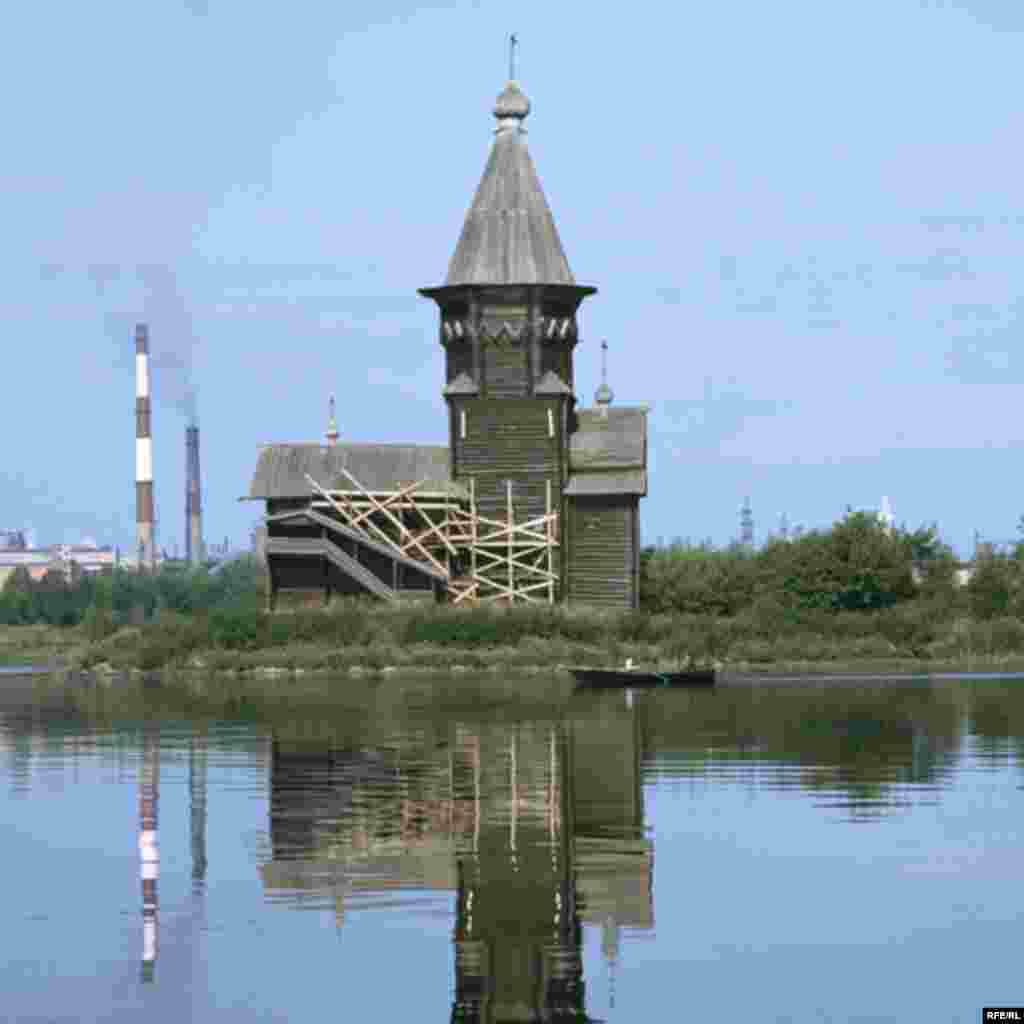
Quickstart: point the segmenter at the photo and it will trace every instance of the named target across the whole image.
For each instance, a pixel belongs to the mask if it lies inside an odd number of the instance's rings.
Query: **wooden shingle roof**
[[[421,480],[426,481],[419,491],[426,493],[441,493],[463,496],[462,489],[451,480],[449,451],[447,446],[402,444],[345,444],[327,445],[309,443],[268,445],[262,447],[247,497],[251,499],[273,499],[310,496],[311,490],[306,474],[327,490],[353,490],[354,486],[341,471],[342,466],[356,478],[365,489],[380,493],[391,492]]]
[[[442,391],[443,396],[466,395],[475,395],[479,393],[479,389],[468,373],[463,372],[457,375]]]
[[[621,407],[617,408],[576,410],[578,430],[570,436],[569,467],[570,475],[565,494],[575,497],[620,494],[647,495],[647,407]]]
[[[628,468],[647,469],[647,409],[643,407],[608,408],[606,417],[597,409],[577,409],[578,430],[570,436],[570,472],[604,469],[624,469]]]
[[[498,125],[495,141],[449,266],[445,285],[530,284],[576,285],[527,146],[521,123],[529,111],[529,102],[516,83],[510,82],[498,99],[494,112]]]
[[[573,393],[571,389],[557,374],[549,369],[538,382],[535,387],[535,394],[540,395],[562,395],[571,396]]]
[[[600,496],[619,494],[644,496],[647,492],[647,472],[636,468],[621,471],[609,470],[571,474],[565,494],[572,497]]]

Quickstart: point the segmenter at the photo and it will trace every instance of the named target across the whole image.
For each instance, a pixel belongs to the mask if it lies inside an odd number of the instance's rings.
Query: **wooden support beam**
[[[535,601],[542,590],[549,604],[555,600],[558,575],[555,569],[554,548],[558,546],[559,516],[553,508],[553,482],[545,480],[545,514],[516,523],[511,480],[505,482],[505,520],[480,515],[474,478],[468,478],[469,500],[452,498],[444,502],[423,503],[415,493],[424,481],[408,485],[381,497],[363,487],[353,474],[340,470],[356,490],[331,492],[307,476],[315,495],[306,512],[322,525],[337,522],[337,528],[396,559],[437,577],[452,595],[452,604],[475,600]],[[312,507],[325,504],[339,517],[337,521]],[[391,574],[392,592],[397,582],[397,560]],[[456,572],[465,572],[468,563],[469,575],[456,577]]]
[[[351,517],[349,513],[341,503],[329,497],[326,492],[312,477],[307,474],[306,478],[314,488],[328,499],[339,516],[353,529],[365,535],[367,531],[362,525],[351,527]],[[373,531],[384,544],[393,549],[397,547],[391,537],[371,520],[366,520],[366,527]]]
[[[436,535],[438,539],[445,548],[449,555],[456,553],[456,550],[450,539],[441,532],[451,524],[451,520],[447,518],[438,523],[432,523],[428,520],[429,528],[423,532],[415,535],[416,539],[419,543],[426,543],[432,535]],[[408,541],[401,546],[404,552],[412,542]]]
[[[555,596],[554,583],[554,575],[552,523],[552,486],[550,478],[545,480],[546,488],[546,510],[545,521],[547,542],[547,563],[550,582],[549,587],[549,603],[554,603]]]
[[[497,571],[503,567],[508,567],[510,562],[512,567],[516,567],[544,578],[550,577],[554,578],[554,574],[536,564],[532,565],[522,562],[522,556],[513,556],[511,560],[505,556],[495,555],[486,551],[480,551],[481,555],[492,559],[491,563],[481,568],[481,572]],[[540,556],[543,557],[543,552],[539,552]]]
[[[477,576],[477,537],[478,521],[476,504],[475,499],[475,477],[470,477],[470,516],[471,538],[471,577],[475,580]],[[479,594],[479,588],[475,593]]]
[[[424,482],[421,480],[397,491],[381,502],[368,494],[362,504],[367,505],[366,510],[360,513],[351,521],[351,525],[356,526],[360,525],[363,520],[368,518],[376,512],[382,511],[392,505],[392,503],[400,501],[410,494]],[[406,503],[401,507],[406,508],[410,503]],[[342,472],[346,472],[343,468]]]
[[[455,597],[452,603],[457,604],[461,602],[465,599],[474,599],[479,597],[479,584],[475,582],[462,588],[457,588],[458,592]]]
[[[512,591],[514,584],[514,576],[512,552],[513,516],[512,493],[512,485],[511,480],[506,480],[507,502],[508,536],[508,582],[509,590]]]
[[[399,519],[364,490],[365,495],[375,505],[377,510],[399,530],[400,535],[408,539],[412,538],[410,532]],[[417,548],[430,563],[447,576],[444,566],[421,544],[413,538],[413,546]],[[341,471],[357,488],[362,486],[356,478],[341,466]],[[417,484],[408,489],[414,489]]]

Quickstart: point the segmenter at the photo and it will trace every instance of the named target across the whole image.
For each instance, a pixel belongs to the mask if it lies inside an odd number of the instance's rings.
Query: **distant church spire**
[[[608,407],[614,399],[614,394],[607,383],[607,341],[602,341],[602,359],[601,384],[595,392],[595,402],[599,409],[602,416],[606,417],[608,412]]]
[[[745,547],[752,548],[754,544],[754,519],[749,497],[746,497],[743,505],[741,509],[741,528],[740,543]]]
[[[338,429],[335,414],[335,399],[332,394],[329,401],[329,415],[328,428],[326,434],[326,438],[329,445],[335,445],[340,437]]]

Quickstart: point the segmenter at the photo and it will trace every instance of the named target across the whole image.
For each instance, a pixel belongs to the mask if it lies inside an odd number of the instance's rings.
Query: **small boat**
[[[713,686],[716,680],[716,669],[712,668],[694,668],[672,671],[646,671],[632,668],[620,669],[576,668],[571,670],[578,687],[596,688],[601,687],[615,688],[620,687],[632,688],[658,686]]]

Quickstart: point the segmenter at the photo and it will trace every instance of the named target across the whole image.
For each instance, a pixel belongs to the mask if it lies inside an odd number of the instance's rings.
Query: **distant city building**
[[[0,529],[0,550],[25,550],[28,546],[24,530],[4,529]]]
[[[40,580],[50,571],[59,571],[69,578],[75,565],[82,573],[93,574],[114,568],[116,556],[112,547],[82,544],[72,545],[62,544],[39,548],[20,547],[0,544],[0,587],[4,584],[13,572],[20,568],[25,569],[33,580]],[[10,535],[11,531],[4,531],[0,536]]]

